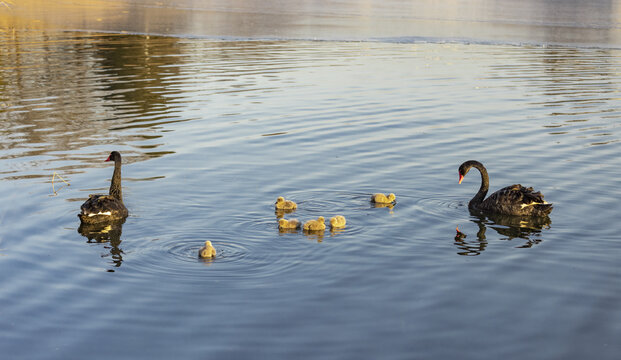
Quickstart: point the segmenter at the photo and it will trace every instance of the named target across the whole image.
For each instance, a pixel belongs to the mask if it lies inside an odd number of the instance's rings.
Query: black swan
[[[112,151],[106,161],[114,161],[115,165],[110,187],[109,191],[109,195],[93,194],[89,195],[89,199],[84,202],[81,207],[81,213],[77,215],[83,223],[92,224],[106,222],[111,222],[126,218],[129,212],[123,203],[121,181],[121,156],[119,152]]]
[[[526,188],[519,184],[508,186],[497,191],[485,199],[489,186],[489,178],[486,169],[480,162],[473,160],[469,160],[460,165],[459,170],[459,183],[461,183],[464,177],[472,167],[479,169],[482,179],[481,186],[478,192],[470,201],[468,205],[469,209],[499,214],[509,215],[532,216],[545,216],[550,213],[553,208],[552,204],[545,201],[543,195],[539,192],[534,192],[532,187]]]

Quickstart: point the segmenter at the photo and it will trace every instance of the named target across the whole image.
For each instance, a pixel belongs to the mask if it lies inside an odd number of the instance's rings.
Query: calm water
[[[327,41],[190,38],[16,29],[0,37],[0,259],[0,350],[6,359],[143,358],[252,358],[529,359],[616,359],[621,349],[621,250],[619,221],[621,129],[621,52],[614,43],[594,47],[429,41]],[[459,163],[477,158],[489,168],[492,189],[520,182],[542,191],[555,208],[548,220],[528,221],[471,216],[466,205],[480,184],[476,171],[457,184]],[[106,192],[113,168],[104,161],[112,149],[124,154],[123,187],[130,216],[121,227],[81,228],[76,214],[89,193]],[[280,194],[298,202],[298,211],[288,216],[304,219],[341,214],[348,218],[346,229],[321,234],[279,233],[273,203]],[[372,192],[395,192],[396,207],[374,208],[367,200]],[[195,254],[205,240],[212,240],[219,254],[214,261],[200,261]]]

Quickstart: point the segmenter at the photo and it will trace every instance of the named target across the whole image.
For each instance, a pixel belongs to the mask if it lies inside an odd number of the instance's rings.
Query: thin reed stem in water
[[[56,190],[55,189],[54,181],[56,176],[57,177],[59,178],[68,186],[70,186],[70,183],[68,182],[61,176],[55,172],[53,174],[52,181],[53,191],[53,195],[49,195],[52,196],[54,196],[58,195]],[[65,186],[61,186],[58,190],[62,189]]]

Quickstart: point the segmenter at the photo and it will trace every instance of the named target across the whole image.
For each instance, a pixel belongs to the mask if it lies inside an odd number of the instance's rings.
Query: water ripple
[[[454,219],[468,212],[468,200],[461,200],[455,199],[455,196],[443,195],[437,195],[428,195],[417,197],[414,201],[416,208],[422,212],[441,219]]]
[[[144,250],[133,254],[134,258],[130,261],[126,261],[127,266],[132,268],[139,273],[173,279],[177,281],[244,279],[250,281],[263,278],[271,278],[291,268],[297,262],[291,261],[291,246],[285,241],[265,241],[260,243],[246,239],[237,241],[225,240],[220,240],[210,237],[218,255],[212,259],[202,259],[198,257],[198,251],[203,245],[203,240],[186,239],[180,240],[158,240],[156,244],[148,247]]]

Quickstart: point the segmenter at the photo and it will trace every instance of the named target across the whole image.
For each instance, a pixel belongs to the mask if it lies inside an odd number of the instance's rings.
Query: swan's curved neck
[[[488,191],[489,187],[489,178],[486,169],[482,164],[477,162],[472,162],[471,167],[478,169],[481,175],[481,185],[479,191],[475,195],[469,202],[469,207],[476,207],[483,202]]]
[[[121,160],[115,160],[115,165],[113,174],[111,184],[109,191],[109,195],[110,195],[121,201],[123,200],[122,198],[121,175]]]

